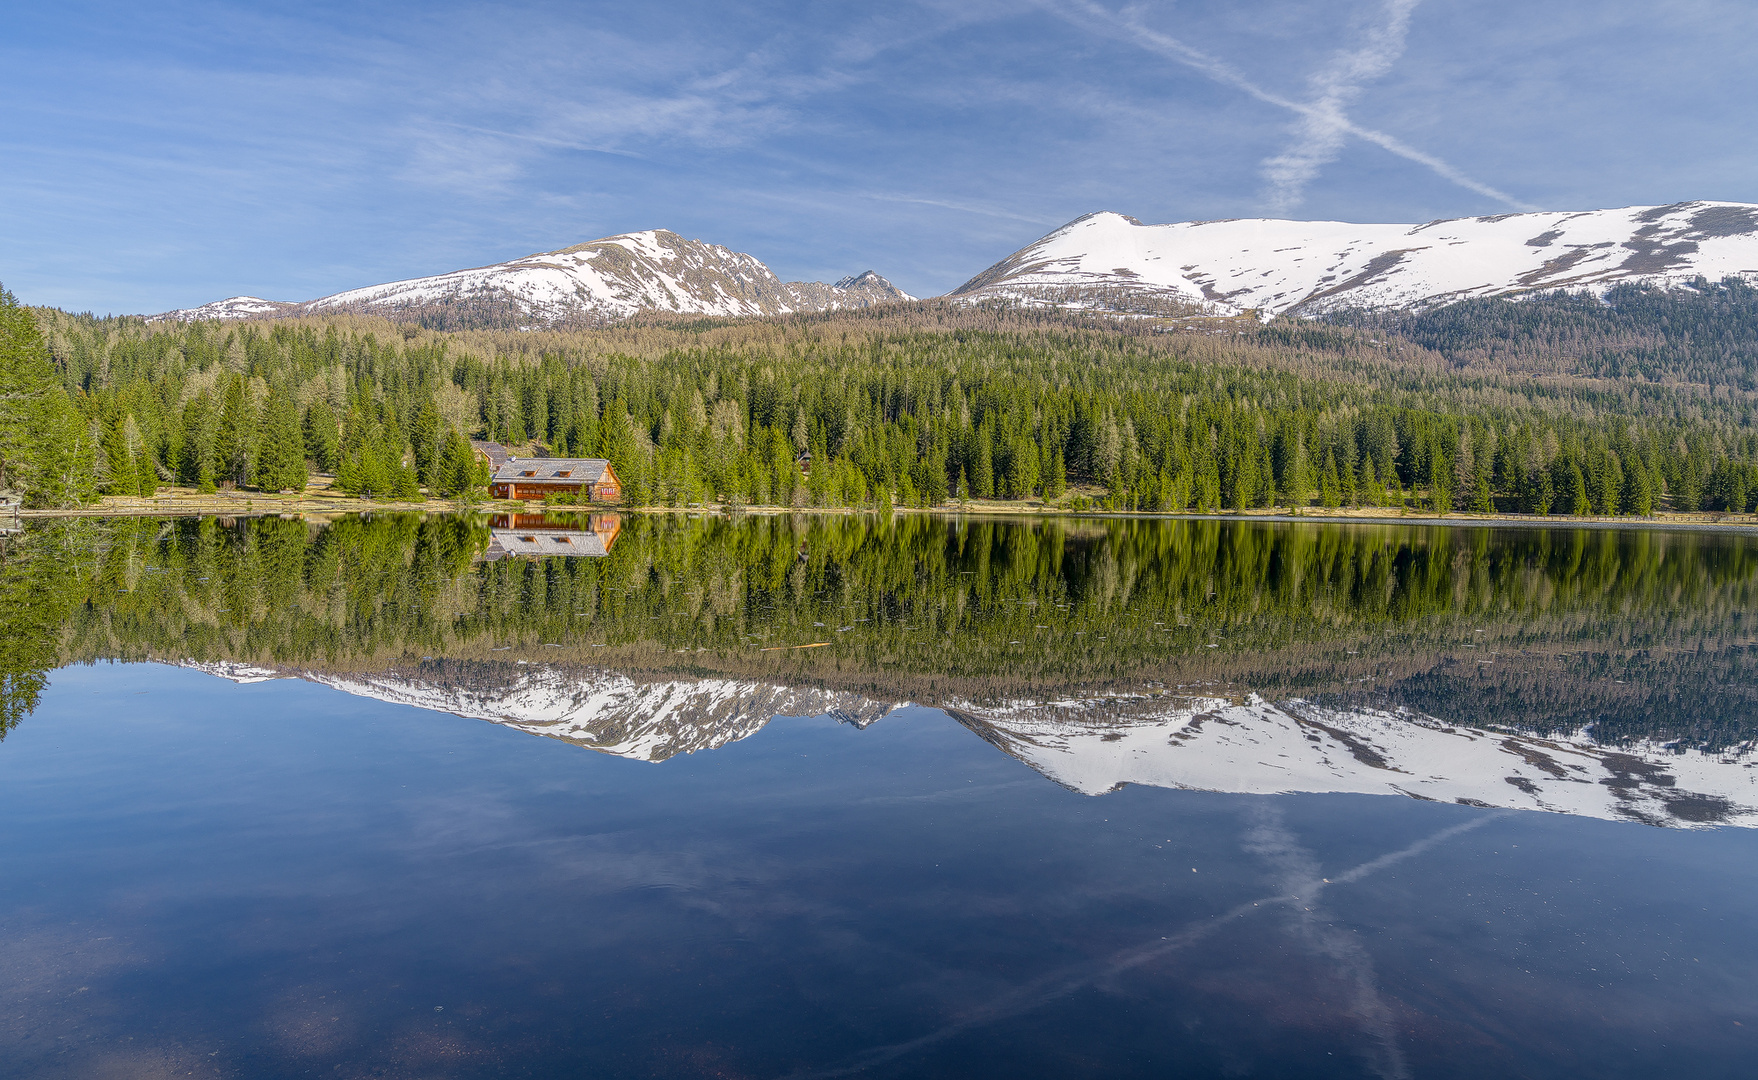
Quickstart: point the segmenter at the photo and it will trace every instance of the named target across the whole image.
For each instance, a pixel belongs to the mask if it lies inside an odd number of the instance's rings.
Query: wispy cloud
[[[1404,52],[1410,17],[1420,0],[1386,0],[1381,20],[1370,27],[1358,48],[1340,50],[1309,78],[1311,112],[1299,115],[1294,124],[1292,142],[1283,152],[1263,161],[1262,170],[1268,185],[1266,201],[1274,212],[1286,214],[1303,202],[1306,186],[1318,176],[1323,167],[1336,160],[1348,135],[1346,109],[1359,98],[1366,84],[1386,74]]]
[[[1114,12],[1090,0],[1051,0],[1046,9],[1088,30],[1127,41],[1193,69],[1220,84],[1236,89],[1255,99],[1294,112],[1311,134],[1309,144],[1296,141],[1296,153],[1280,168],[1292,180],[1304,169],[1310,170],[1307,180],[1336,155],[1334,146],[1328,159],[1310,163],[1323,155],[1326,140],[1333,141],[1339,147],[1344,136],[1352,136],[1425,167],[1453,183],[1517,209],[1537,209],[1510,194],[1470,176],[1439,157],[1408,145],[1394,136],[1355,123],[1341,109],[1344,97],[1352,100],[1369,76],[1362,74],[1380,61],[1388,66],[1401,51],[1408,10],[1396,30],[1396,52],[1389,51],[1388,23],[1358,51],[1340,54],[1326,69],[1340,96],[1335,104],[1325,104],[1322,95],[1318,102],[1302,102],[1268,90],[1226,62],[1141,23],[1133,10]],[[1415,0],[1390,0],[1388,7],[1414,7]],[[1310,145],[1303,162],[1297,153],[1301,145]],[[1340,92],[1345,85],[1355,85],[1353,95]]]

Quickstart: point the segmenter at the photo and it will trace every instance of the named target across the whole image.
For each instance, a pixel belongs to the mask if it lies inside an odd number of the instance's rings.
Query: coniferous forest
[[[1758,290],[1733,279],[1672,290],[1622,285],[1602,299],[1570,294],[1471,301],[1417,314],[1343,313],[1327,319],[1120,319],[1085,313],[929,301],[846,312],[764,319],[639,319],[604,328],[568,331],[446,330],[359,316],[193,324],[71,314],[0,299],[0,481],[37,507],[70,506],[104,495],[149,495],[163,485],[300,491],[313,472],[333,475],[337,489],[377,500],[463,495],[485,482],[467,439],[489,437],[525,453],[610,458],[633,505],[938,506],[970,499],[1037,500],[1078,509],[1161,511],[1354,506],[1561,515],[1647,515],[1660,511],[1749,511],[1758,503]]]

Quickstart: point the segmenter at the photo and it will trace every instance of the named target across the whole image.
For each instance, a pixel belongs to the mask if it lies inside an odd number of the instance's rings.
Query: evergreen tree
[[[233,372],[225,378],[214,444],[215,475],[218,480],[238,485],[246,484],[250,474],[250,452],[254,439],[246,384],[241,376]]]
[[[1528,509],[1532,513],[1540,515],[1549,515],[1555,501],[1554,483],[1549,469],[1538,469],[1531,477]]]
[[[1302,434],[1295,428],[1288,431],[1280,485],[1283,503],[1295,508],[1307,505],[1309,495],[1312,487],[1309,462]]]
[[[990,421],[986,420],[976,428],[974,444],[974,458],[972,472],[972,486],[975,497],[982,499],[993,498],[995,493],[993,463],[994,456],[993,429]]]
[[[1321,480],[1321,504],[1328,508],[1339,508],[1342,503],[1342,494],[1338,470],[1333,452],[1327,448]]]
[[[105,426],[102,445],[104,470],[107,479],[103,486],[104,494],[127,497],[139,497],[139,468],[134,456],[130,451],[125,434],[124,417],[118,414]]]
[[[1571,457],[1566,463],[1567,491],[1571,514],[1578,516],[1587,516],[1593,511],[1584,474],[1578,462]]]
[[[411,429],[411,443],[416,474],[420,484],[433,488],[437,483],[437,472],[441,451],[441,434],[440,419],[433,401],[431,397],[424,399]]]
[[[1482,513],[1493,513],[1495,508],[1487,471],[1482,468],[1476,471],[1470,508],[1473,512]]]
[[[333,410],[324,398],[318,397],[307,407],[302,426],[306,457],[312,461],[320,472],[335,473],[339,458],[339,427]]]
[[[305,444],[296,403],[285,387],[275,386],[266,395],[258,431],[254,478],[257,488],[271,492],[285,490],[302,492],[309,479],[305,456]]]
[[[87,501],[94,495],[91,471],[95,448],[84,433],[86,424],[76,416],[60,386],[50,353],[33,313],[4,288],[0,288],[0,491],[16,491],[29,506],[64,507]]]

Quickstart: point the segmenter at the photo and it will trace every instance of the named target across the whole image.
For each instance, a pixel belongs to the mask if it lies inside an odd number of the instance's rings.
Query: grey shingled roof
[[[481,440],[470,440],[472,447],[479,452],[484,453],[488,458],[492,467],[497,469],[509,459],[511,455],[507,448],[498,442]]]
[[[540,530],[492,529],[490,545],[484,556],[489,562],[512,556],[532,556],[536,557],[565,556],[603,557],[608,554],[604,537],[594,532],[582,530]]]
[[[603,459],[530,458],[523,459],[514,458],[509,460],[495,471],[492,479],[496,482],[535,482],[592,484],[602,479],[609,462]]]

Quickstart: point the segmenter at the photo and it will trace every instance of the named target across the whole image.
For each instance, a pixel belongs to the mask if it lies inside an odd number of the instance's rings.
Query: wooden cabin
[[[508,458],[491,476],[490,493],[493,498],[504,499],[539,500],[551,494],[583,494],[591,501],[613,501],[621,499],[621,484],[609,462],[601,459],[538,458]]]
[[[510,459],[511,455],[506,447],[494,441],[471,439],[470,444],[475,454],[486,462],[491,476],[497,471]]]

